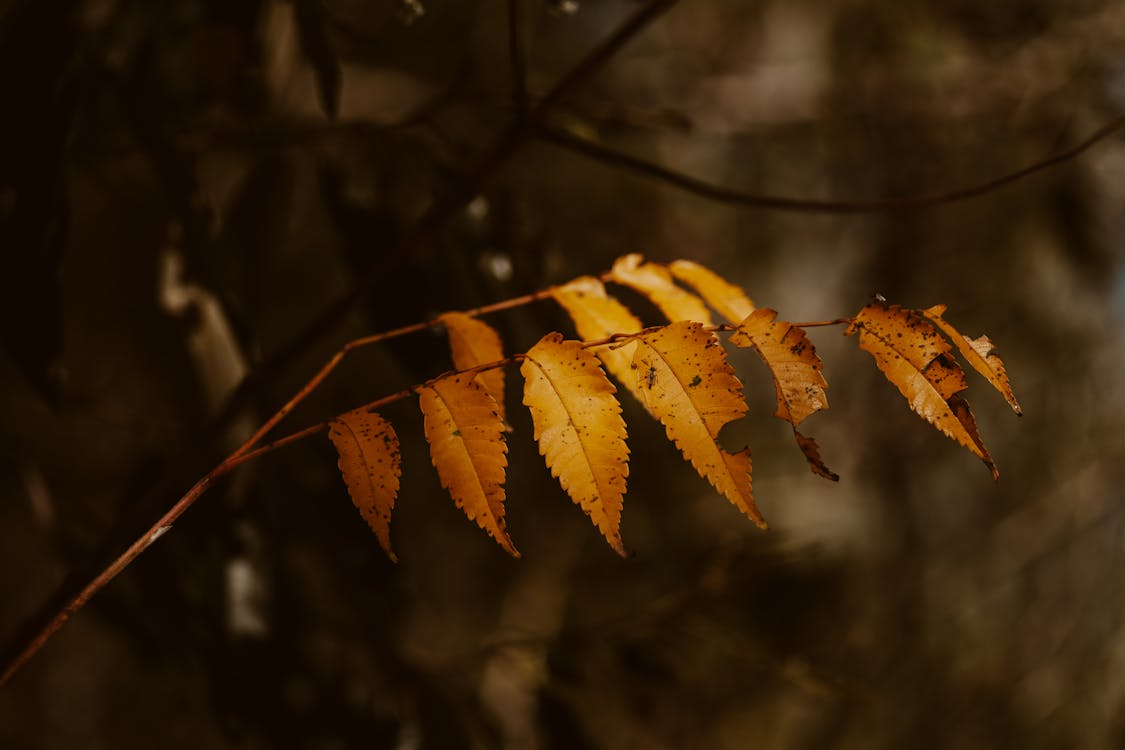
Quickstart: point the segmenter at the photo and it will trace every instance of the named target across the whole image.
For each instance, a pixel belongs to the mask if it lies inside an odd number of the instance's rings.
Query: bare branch
[[[805,199],[749,192],[713,184],[610,148],[550,125],[537,129],[537,135],[544,140],[607,165],[626,169],[661,181],[693,194],[727,204],[791,212],[843,214],[884,213],[921,209],[965,200],[993,192],[1032,175],[1076,158],[1099,142],[1125,128],[1125,115],[1119,115],[1076,144],[1051,156],[1012,172],[980,183],[948,191],[895,198],[854,201]]]

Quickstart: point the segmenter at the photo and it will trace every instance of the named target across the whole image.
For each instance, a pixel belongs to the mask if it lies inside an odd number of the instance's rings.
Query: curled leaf
[[[646,296],[671,321],[691,320],[710,325],[712,320],[702,300],[675,284],[669,271],[661,265],[643,262],[643,256],[637,253],[623,256],[615,261],[610,275],[613,281],[632,288]]]
[[[748,410],[739,381],[715,335],[695,321],[675,322],[639,339],[634,359],[638,387],[644,395],[649,409],[664,425],[668,436],[702,476],[761,528],[767,527],[753,500],[751,484],[751,463],[749,447],[733,455],[720,447],[716,439],[722,427],[744,415]]]
[[[573,321],[579,337],[585,341],[602,339],[617,333],[634,333],[642,330],[642,322],[615,298],[607,294],[601,281],[593,277],[582,276],[564,285],[552,288],[550,292],[553,299],[564,308]],[[609,346],[597,347],[595,354],[603,363],[608,371],[643,403],[643,397],[636,388],[634,375],[632,371],[632,358],[636,343],[629,342],[619,346]]]
[[[834,482],[839,480],[839,475],[829,469],[820,456],[819,447],[814,438],[804,435],[794,428],[793,432],[796,440],[811,470],[817,475]]]
[[[391,515],[400,486],[401,462],[398,439],[392,425],[380,415],[362,408],[338,416],[329,422],[329,437],[339,456],[338,465],[353,502],[375,534],[382,548],[391,560],[397,562],[397,558],[392,549],[389,532]]]
[[[965,447],[982,460],[996,476],[995,466],[985,452],[973,419],[964,400],[950,401],[967,387],[963,371],[950,354],[951,346],[919,312],[879,301],[863,307],[846,331],[848,335],[858,334],[860,348],[872,354],[877,365],[891,383],[896,386],[916,413],[944,434]]]
[[[743,320],[755,310],[754,304],[747,296],[742,288],[729,282],[708,268],[689,260],[676,260],[668,266],[675,278],[691,286],[714,309],[731,322],[736,324]]]
[[[504,488],[507,446],[504,440],[504,424],[499,415],[496,403],[483,387],[465,374],[453,374],[436,379],[418,388],[419,401],[424,417],[424,432],[430,448],[432,462],[437,470],[442,486],[447,489],[458,507],[488,533],[511,555],[520,557],[505,529]]]
[[[576,341],[564,341],[561,334],[551,332],[527,352],[521,368],[525,380],[524,403],[531,411],[535,438],[550,470],[573,500],[584,510],[615,551],[625,554],[620,534],[620,520],[628,470],[628,448],[625,442],[626,428],[613,386],[602,371],[596,356]]]
[[[958,348],[965,360],[979,373],[984,376],[995,389],[1002,394],[1017,415],[1023,415],[1011,386],[1003,363],[995,351],[991,340],[985,335],[974,340],[962,334],[942,317],[948,307],[940,303],[921,312],[946,335]]]
[[[501,360],[504,356],[500,336],[493,328],[480,320],[460,312],[450,312],[437,317],[446,329],[449,337],[452,361],[457,370],[467,370],[480,365]],[[501,419],[505,418],[504,397],[505,374],[503,368],[499,367],[476,374],[475,379],[495,400]]]

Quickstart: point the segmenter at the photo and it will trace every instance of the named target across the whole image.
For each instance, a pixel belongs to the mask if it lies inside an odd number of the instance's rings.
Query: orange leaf
[[[361,408],[336,417],[329,422],[329,437],[338,452],[338,464],[353,502],[376,535],[380,545],[391,560],[397,562],[397,558],[392,549],[389,532],[391,515],[400,486],[401,462],[398,439],[390,423],[378,414]]]
[[[463,511],[513,556],[519,557],[505,529],[504,488],[507,447],[503,437],[505,424],[499,415],[496,402],[476,381],[464,374],[453,374],[432,381],[418,389],[419,401],[424,417],[424,432],[430,446],[431,458],[443,486],[449,491],[457,506]]]
[[[788,421],[795,427],[811,414],[828,407],[825,389],[828,385],[821,373],[823,364],[803,330],[783,321],[776,320],[777,312],[768,308],[761,308],[742,321],[730,338],[731,343],[743,348],[753,347],[770,369],[774,379],[778,405],[775,416]]]
[[[579,337],[586,341],[602,339],[616,333],[635,333],[642,329],[642,322],[616,299],[607,295],[603,283],[594,277],[584,276],[575,279],[568,284],[550,289],[551,295],[567,312],[573,321]],[[643,395],[636,389],[635,376],[632,371],[632,358],[636,343],[629,342],[619,346],[598,347],[595,353],[610,373],[643,403]]]
[[[791,423],[796,439],[812,470],[820,476],[836,481],[839,477],[825,465],[819,454],[819,449],[814,440],[799,433],[796,428],[803,420],[816,411],[828,408],[826,393],[827,383],[821,373],[824,366],[804,331],[784,321],[776,320],[777,312],[768,308],[760,308],[744,319],[730,338],[731,343],[744,348],[753,347],[769,368],[774,379],[777,402],[776,416]]]
[[[711,317],[704,304],[699,298],[676,285],[667,269],[661,265],[643,262],[643,256],[633,253],[620,258],[615,262],[611,271],[611,277],[613,281],[632,288],[648,297],[670,321],[689,320],[711,325]]]
[[[967,362],[990,382],[997,391],[1001,393],[1016,413],[1022,416],[1022,411],[1012,389],[1002,361],[995,353],[993,344],[987,336],[972,339],[960,333],[942,317],[947,308],[945,304],[939,304],[922,311],[925,316],[953,341]]]
[[[628,454],[626,426],[620,415],[622,410],[614,395],[616,391],[599,366],[597,357],[576,341],[564,341],[560,333],[551,333],[540,340],[528,353],[520,369],[525,379],[524,403],[531,410],[535,438],[550,470],[573,500],[584,510],[615,551],[625,556],[620,534],[620,519],[628,469]]]
[[[754,304],[740,287],[729,282],[706,267],[689,260],[676,260],[668,266],[675,278],[691,286],[714,309],[731,322],[736,324],[743,320],[755,310]]]
[[[963,410],[955,408],[952,398],[967,387],[963,371],[950,354],[951,346],[919,312],[879,302],[864,306],[845,333],[858,334],[860,347],[873,355],[880,370],[899,390],[916,413],[947,436],[965,447],[981,459],[995,473],[995,467],[985,452],[974,422],[967,427],[964,415],[969,413],[966,404]]]
[[[460,312],[450,312],[437,317],[448,332],[453,363],[457,370],[467,370],[479,365],[501,360],[504,356],[499,334],[490,326],[475,318]],[[477,374],[476,379],[496,402],[501,419],[505,417],[504,398],[504,369],[498,367]]]
[[[988,450],[980,436],[975,418],[970,409],[968,402],[962,396],[954,395],[949,399],[949,403],[957,418],[965,428],[980,452],[982,459],[991,472],[995,482],[999,479],[999,472]]]
[[[766,524],[753,502],[751,484],[751,463],[749,447],[733,455],[722,449],[716,441],[722,427],[744,415],[749,410],[742,394],[742,385],[735,375],[716,336],[696,321],[675,322],[639,339],[634,359],[638,387],[645,396],[648,408],[665,426],[667,435],[702,476],[759,526],[766,529]]]

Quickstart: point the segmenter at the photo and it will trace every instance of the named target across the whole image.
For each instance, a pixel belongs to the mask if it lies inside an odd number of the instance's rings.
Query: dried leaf
[[[995,473],[995,467],[984,451],[973,421],[971,429],[963,422],[967,406],[963,410],[955,409],[950,400],[967,387],[963,371],[950,354],[951,346],[919,312],[876,301],[862,309],[847,330],[848,335],[858,334],[860,347],[872,354],[880,370],[900,391],[917,414],[976,455]]]
[[[821,373],[823,364],[803,330],[783,321],[776,320],[777,311],[762,307],[742,321],[729,340],[738,347],[753,347],[769,368],[774,379],[777,398],[776,416],[789,422],[795,427],[811,414],[828,407],[825,389],[828,385]]]
[[[628,469],[628,448],[625,442],[626,428],[614,388],[600,367],[596,356],[576,341],[564,341],[561,334],[551,332],[527,352],[521,370],[525,380],[524,403],[531,411],[535,438],[550,470],[573,500],[584,510],[615,551],[625,556],[620,533],[620,519]]]
[[[828,408],[826,393],[827,383],[821,373],[823,365],[803,330],[783,321],[776,320],[777,312],[768,308],[760,308],[748,316],[740,324],[729,340],[739,347],[754,349],[768,366],[774,379],[777,402],[776,416],[791,423],[796,439],[812,470],[819,475],[836,481],[839,477],[825,465],[819,454],[819,449],[814,440],[799,433],[795,428],[806,418],[817,411]]]
[[[493,328],[480,320],[460,312],[450,312],[437,317],[446,329],[449,337],[452,361],[457,370],[467,370],[476,366],[500,360],[504,357],[500,336]],[[496,402],[501,419],[505,419],[504,394],[505,374],[503,368],[498,367],[477,374],[475,379],[493,398]]]
[[[817,475],[834,482],[839,480],[839,475],[829,469],[823,461],[820,455],[819,447],[814,438],[802,434],[794,428],[793,432],[799,447],[811,469]]]
[[[949,403],[955,415],[969,434],[980,453],[985,464],[991,471],[994,481],[999,480],[999,472],[988,450],[980,436],[978,427],[975,418],[970,409],[968,402],[962,396],[954,395],[949,399]]]
[[[924,315],[940,329],[957,347],[967,362],[990,382],[997,391],[1001,393],[1016,413],[1022,416],[1022,411],[1012,389],[1002,361],[995,353],[993,344],[987,336],[972,339],[962,334],[942,317],[947,308],[945,304],[939,304],[922,311]]]
[[[633,253],[620,258],[615,262],[611,271],[611,277],[613,281],[632,288],[648,297],[670,321],[689,320],[711,325],[711,317],[704,304],[699,298],[676,285],[667,269],[661,265],[643,262],[643,256]]]
[[[552,288],[550,294],[567,312],[573,321],[579,337],[585,341],[602,339],[617,333],[635,333],[642,329],[642,322],[616,299],[607,295],[603,283],[594,277],[584,276],[575,279],[565,285]],[[618,346],[596,347],[595,353],[611,374],[643,403],[643,395],[636,389],[635,376],[632,370],[632,358],[636,345],[634,341]]]
[[[719,446],[716,439],[722,427],[744,415],[749,410],[742,395],[742,387],[716,337],[696,321],[675,322],[639,339],[634,361],[638,386],[645,397],[648,408],[664,425],[668,436],[702,476],[759,526],[766,529],[766,524],[753,502],[751,484],[751,463],[749,447],[733,455]]]
[[[504,488],[507,447],[503,437],[504,426],[495,401],[478,383],[465,374],[453,374],[432,381],[418,389],[420,407],[424,415],[424,432],[430,446],[431,458],[443,486],[449,491],[457,506],[463,511],[513,556],[519,556],[505,529]]]
[[[755,305],[740,287],[731,283],[704,266],[689,260],[676,260],[668,266],[675,278],[691,286],[714,309],[731,322],[736,324],[742,321],[755,310]]]
[[[329,422],[329,437],[338,452],[338,465],[353,502],[376,535],[381,546],[391,560],[397,562],[397,558],[392,549],[389,532],[391,515],[400,486],[401,462],[398,439],[390,423],[378,414],[362,408],[340,415]]]

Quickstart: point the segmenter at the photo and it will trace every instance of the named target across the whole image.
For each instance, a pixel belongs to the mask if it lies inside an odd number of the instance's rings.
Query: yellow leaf
[[[458,370],[467,370],[479,365],[497,361],[504,358],[500,336],[492,327],[477,319],[459,312],[450,312],[437,317],[446,329],[449,336],[453,365]],[[504,398],[504,370],[500,367],[483,372],[477,373],[476,379],[496,402],[501,419],[505,417]]]
[[[638,387],[644,395],[649,409],[664,425],[668,436],[703,477],[760,527],[767,528],[753,501],[751,485],[751,463],[749,447],[732,455],[718,446],[717,437],[722,427],[744,415],[748,410],[739,382],[717,338],[696,321],[675,322],[639,339],[634,358]]]
[[[922,311],[924,315],[952,340],[968,363],[989,381],[997,391],[1001,393],[1016,413],[1022,416],[1022,411],[1014,394],[1001,359],[995,353],[993,344],[987,336],[972,339],[962,334],[942,317],[947,308],[945,304],[939,304]]]
[[[736,324],[743,320],[755,310],[755,306],[740,287],[729,282],[706,267],[689,260],[676,260],[668,266],[675,278],[691,286],[714,309],[731,322]]]
[[[690,320],[709,325],[711,321],[710,315],[702,301],[697,297],[676,285],[667,269],[661,265],[643,262],[641,254],[633,253],[620,258],[615,262],[611,271],[611,277],[613,281],[632,288],[648,297],[670,321]]]
[[[392,549],[389,532],[391,515],[400,486],[401,462],[398,439],[390,423],[378,414],[362,408],[338,416],[329,422],[329,436],[339,455],[338,465],[353,502],[376,535],[381,546],[391,560],[397,562],[397,558]]]
[[[453,374],[430,382],[418,389],[419,401],[424,417],[424,432],[430,446],[431,458],[443,486],[449,491],[457,506],[513,556],[519,556],[505,529],[504,488],[507,447],[503,437],[505,424],[499,415],[495,400],[477,383],[466,374]]]
[[[550,290],[551,295],[566,311],[573,321],[579,337],[585,341],[602,339],[616,333],[635,333],[642,329],[642,322],[616,299],[607,295],[603,283],[594,277],[584,276]],[[629,342],[622,345],[597,347],[595,353],[610,373],[643,403],[643,397],[636,388],[635,376],[632,370],[632,358],[636,343]]]
[[[795,427],[811,414],[829,407],[825,391],[827,384],[821,373],[824,366],[804,331],[784,321],[776,320],[777,312],[768,308],[761,308],[743,320],[730,338],[731,343],[743,348],[753,347],[770,369],[774,379],[778,405],[775,416],[788,421]]]
[[[951,346],[919,312],[879,302],[864,306],[847,330],[848,335],[859,334],[859,346],[872,355],[881,371],[899,390],[916,413],[948,437],[962,445],[979,458],[996,474],[995,466],[984,450],[974,422],[965,423],[972,418],[966,403],[962,409],[954,406],[964,400],[950,402],[954,396],[967,388],[963,371],[950,354]]]
[[[621,416],[621,408],[614,395],[616,391],[599,366],[597,357],[576,341],[564,341],[561,334],[551,333],[539,341],[528,353],[520,369],[525,379],[524,403],[531,411],[535,438],[550,470],[573,500],[584,510],[615,551],[625,556],[620,533],[620,519],[628,469],[628,449],[625,442],[627,428]]]

